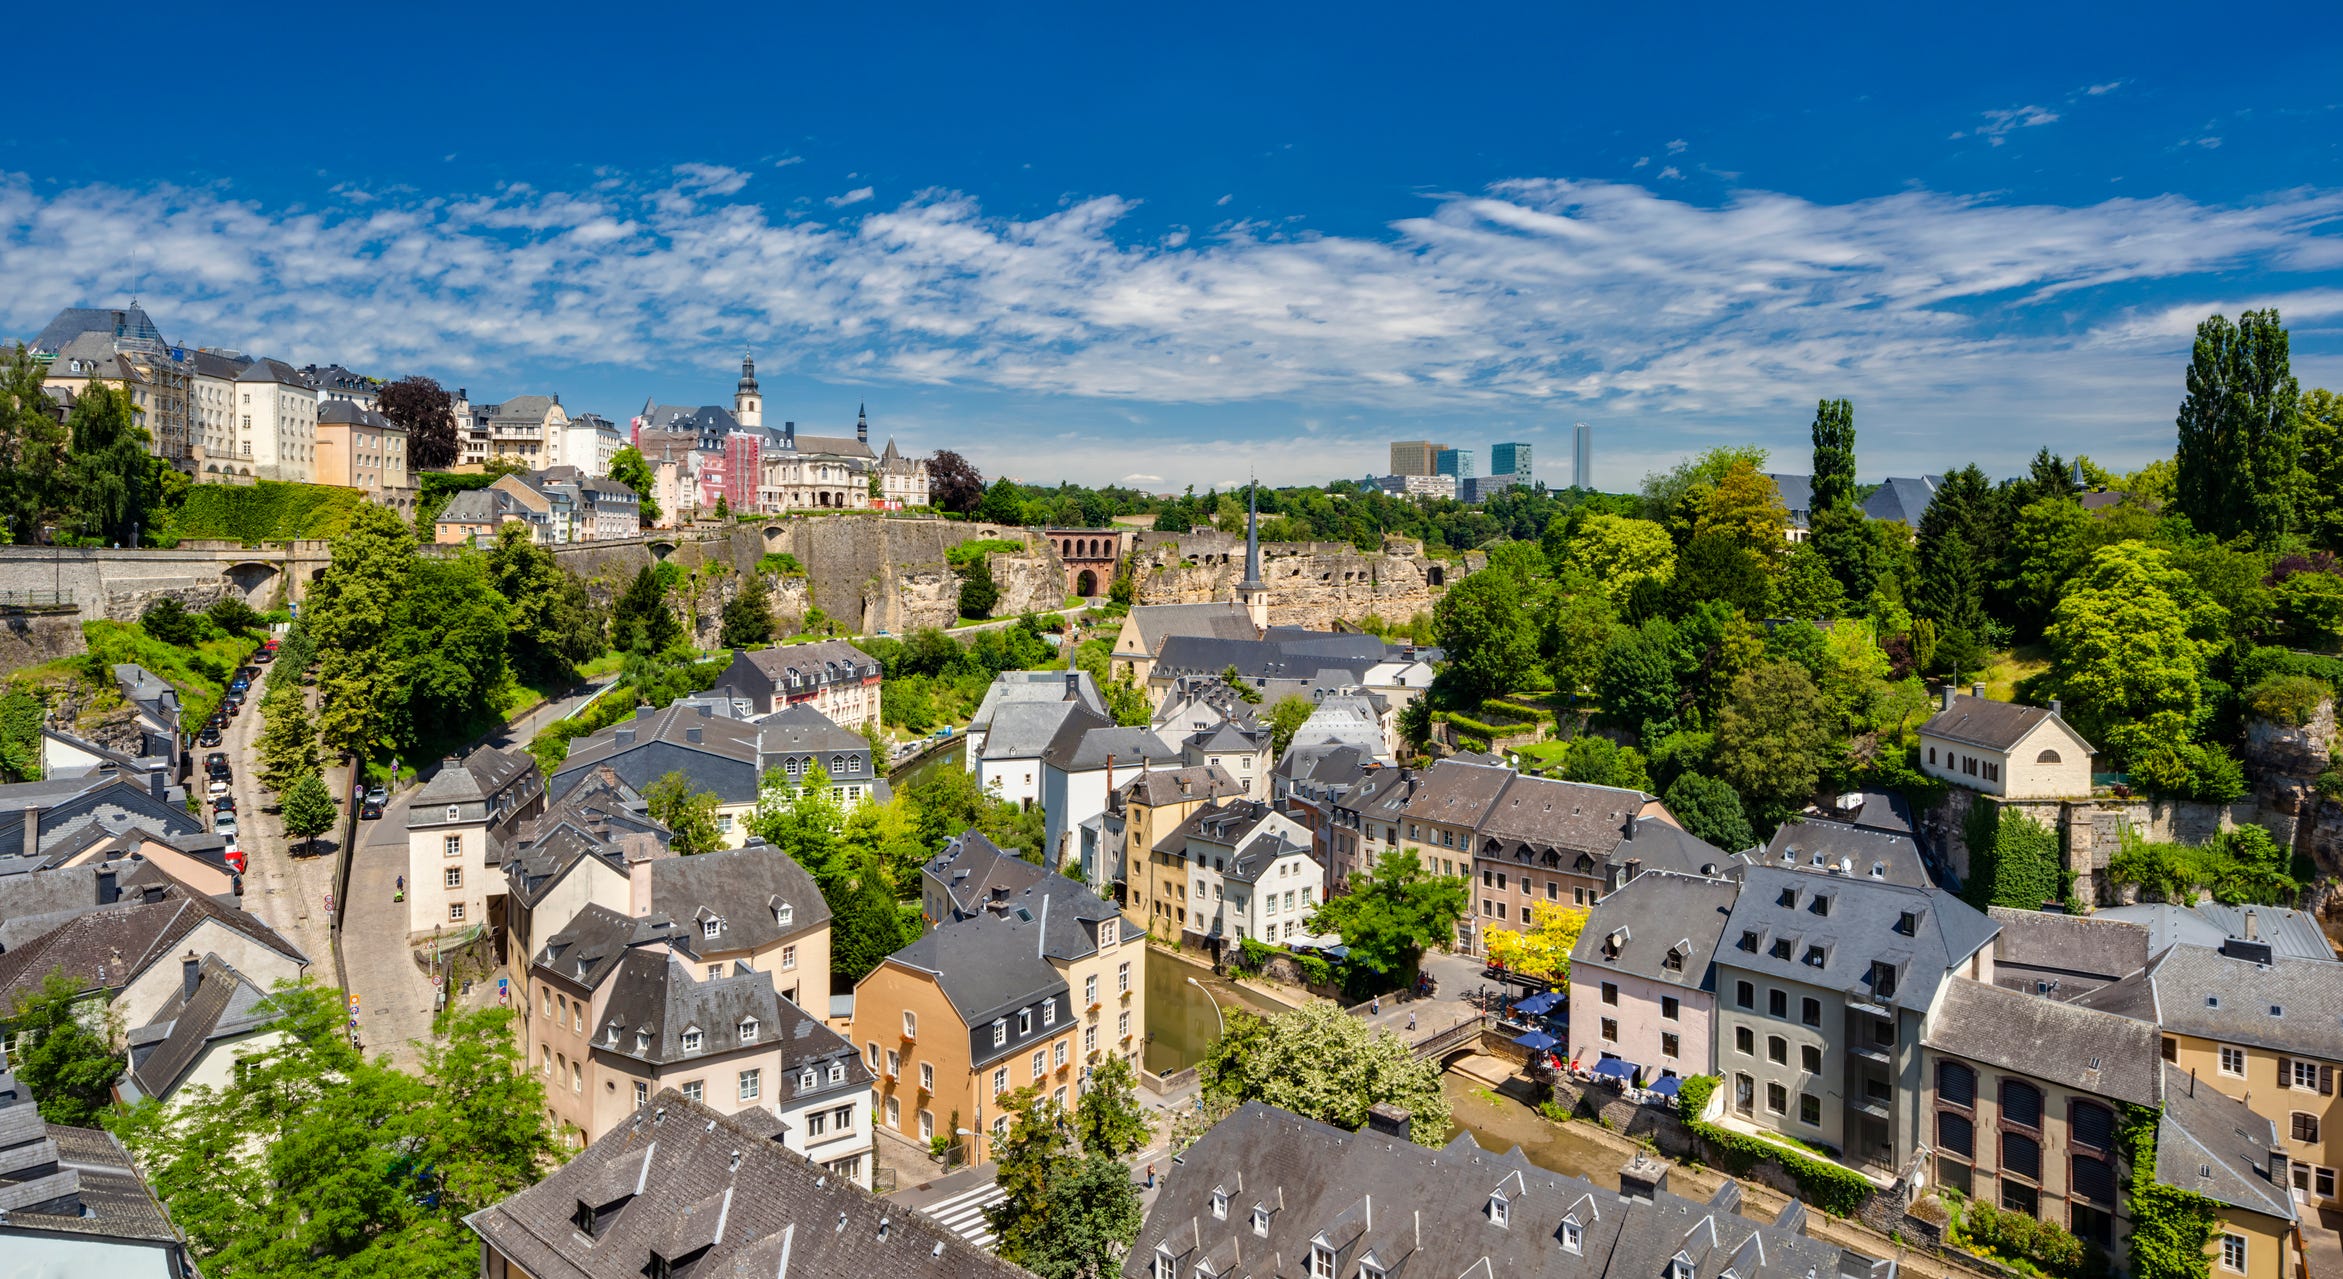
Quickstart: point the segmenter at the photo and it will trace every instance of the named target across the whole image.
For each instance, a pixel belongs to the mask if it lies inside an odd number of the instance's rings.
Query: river
[[[1626,1160],[1605,1144],[1582,1133],[1580,1124],[1555,1124],[1507,1095],[1496,1094],[1478,1081],[1452,1071],[1443,1077],[1443,1090],[1452,1108],[1452,1126],[1468,1130],[1483,1148],[1500,1153],[1518,1144],[1532,1164],[1555,1172],[1578,1176],[1611,1190],[1618,1188],[1618,1169]]]
[[[1226,1010],[1238,1007],[1265,1014],[1287,1011],[1286,1006],[1213,974],[1208,966],[1189,962],[1169,952],[1150,946],[1145,959],[1147,1038],[1143,1063],[1148,1071],[1161,1077],[1195,1064],[1218,1036]]]

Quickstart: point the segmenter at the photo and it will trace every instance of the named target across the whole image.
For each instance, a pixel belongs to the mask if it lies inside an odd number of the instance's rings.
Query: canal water
[[[943,768],[959,769],[964,767],[965,737],[955,736],[947,746],[906,768],[889,772],[889,785],[899,794]]]
[[[1582,1134],[1580,1124],[1555,1124],[1509,1096],[1494,1093],[1477,1080],[1452,1072],[1443,1077],[1443,1091],[1452,1109],[1452,1125],[1471,1132],[1482,1148],[1500,1153],[1518,1144],[1532,1164],[1556,1172],[1577,1176],[1614,1191],[1618,1188],[1618,1169],[1625,1159],[1603,1143]]]
[[[1217,1037],[1226,1011],[1240,1007],[1264,1015],[1288,1010],[1286,1006],[1215,975],[1208,966],[1191,962],[1150,945],[1146,954],[1147,1039],[1143,1063],[1148,1071],[1161,1077],[1196,1064]]]

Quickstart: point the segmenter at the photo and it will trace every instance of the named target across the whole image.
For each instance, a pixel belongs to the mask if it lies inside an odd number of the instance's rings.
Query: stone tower
[[[1245,575],[1236,588],[1237,601],[1244,607],[1256,630],[1265,633],[1269,625],[1268,614],[1269,604],[1268,591],[1260,573],[1257,503],[1257,483],[1248,489],[1248,503]]]
[[[744,353],[741,376],[736,390],[734,415],[739,427],[748,430],[761,429],[762,415],[762,400],[754,370],[753,357]]]

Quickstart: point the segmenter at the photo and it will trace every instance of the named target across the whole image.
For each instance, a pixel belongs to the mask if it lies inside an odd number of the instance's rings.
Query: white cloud
[[[1219,199],[1215,201],[1216,206],[1225,206],[1231,203],[1233,199],[1233,193],[1223,194]]]
[[[2104,83],[2090,85],[2083,91],[2090,96],[2101,96],[2113,92],[2129,82],[2120,79]]]
[[[749,340],[774,370],[881,385],[959,387],[1074,405],[1295,405],[1326,415],[1357,407],[1376,419],[1582,416],[1653,423],[1650,450],[1775,416],[1798,427],[1820,394],[1850,394],[1865,407],[1868,468],[1899,439],[1920,458],[2031,452],[2047,419],[2166,436],[2189,327],[2208,310],[2284,299],[2290,316],[2343,315],[2343,293],[2306,276],[2343,270],[2343,193],[2297,190],[2233,208],[2168,196],[2067,207],[1910,191],[1836,205],[1754,190],[1706,206],[1626,182],[1524,179],[1440,198],[1375,235],[1292,236],[1275,223],[1231,225],[1185,241],[1125,229],[1134,200],[1101,195],[1028,220],[989,215],[968,195],[931,191],[843,226],[791,220],[752,201],[646,183],[568,193],[523,187],[435,197],[399,192],[276,208],[207,188],[56,187],[0,176],[0,332],[32,333],[60,306],[111,300],[135,254],[146,302],[174,339],[386,371],[539,381],[548,367],[647,369],[698,360],[719,368]],[[1290,426],[1236,455],[1210,431],[1123,441],[1102,423],[1100,444],[1062,449],[1035,430],[1034,474],[1123,474],[1143,447],[1151,469],[1190,479],[1219,474],[1237,455],[1281,475],[1294,465]],[[2207,303],[2129,310],[2152,285],[2157,299],[2204,295]]]
[[[792,155],[774,161],[774,168],[783,168],[806,162],[804,157]]]
[[[1643,156],[1637,159],[1631,167],[1634,169],[1640,169],[1649,165],[1651,157]]]
[[[862,186],[848,191],[841,195],[827,198],[827,203],[834,207],[845,207],[871,200],[874,195],[874,187]]]
[[[1684,176],[1682,172],[1677,166],[1670,165],[1661,169],[1656,176],[1660,179],[1674,179],[1681,180]]]
[[[1126,486],[1141,486],[1159,484],[1163,482],[1163,477],[1159,475],[1143,473],[1131,473],[1121,477],[1119,482]]]
[[[2013,108],[1990,110],[1981,113],[1987,122],[1972,131],[1975,136],[1987,139],[1990,145],[1996,147],[2004,145],[2008,134],[2018,129],[2036,127],[2057,122],[2061,117],[2057,112],[2035,105],[2028,105]],[[1964,135],[1957,132],[1953,136],[1956,140]]]
[[[1682,139],[1670,140],[1666,145],[1666,152],[1671,155],[1680,154],[1688,148],[1688,142]]]
[[[719,196],[736,194],[746,186],[750,176],[747,172],[725,166],[692,163],[674,166],[678,189],[699,194]]]

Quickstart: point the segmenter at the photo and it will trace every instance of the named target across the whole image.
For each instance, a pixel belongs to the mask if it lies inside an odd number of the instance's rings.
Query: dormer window
[[[1042,1022],[1045,1027],[1054,1025],[1056,1018],[1056,1006],[1053,1000],[1042,1005]]]
[[[703,1034],[697,1027],[686,1030],[681,1037],[681,1050],[687,1053],[700,1051],[703,1041]]]
[[[1906,936],[1916,936],[1919,923],[1919,916],[1917,912],[1908,910],[1900,913],[1894,931]]]
[[[1032,1010],[1028,1008],[1019,1011],[1017,1015],[1017,1032],[1021,1037],[1030,1033],[1032,1028]]]
[[[1166,1247],[1159,1245],[1154,1259],[1153,1272],[1154,1279],[1177,1279],[1176,1261]]]
[[[1691,1261],[1681,1256],[1670,1259],[1667,1271],[1667,1279],[1695,1279],[1695,1270]]]
[[[815,1071],[809,1068],[801,1072],[798,1086],[801,1091],[811,1090],[816,1086],[817,1076]]]
[[[1684,965],[1684,955],[1681,950],[1672,948],[1667,953],[1663,960],[1663,969],[1672,972],[1682,972]]]
[[[1251,1225],[1253,1233],[1258,1237],[1267,1237],[1269,1224],[1269,1211],[1263,1206],[1256,1205],[1251,1213]]]
[[[1562,1223],[1561,1236],[1561,1245],[1566,1252],[1573,1255],[1581,1254],[1583,1246],[1582,1228],[1575,1220],[1566,1220]]]
[[[458,806],[454,805],[449,805],[446,810],[446,821],[452,823],[459,820],[460,810]]]
[[[792,903],[782,902],[775,905],[774,912],[777,925],[786,927],[793,923],[794,915],[794,909]]]
[[[590,1239],[594,1237],[596,1213],[593,1206],[582,1200],[578,1200],[572,1218],[572,1222],[576,1229]]]
[[[1007,1038],[1007,1026],[1006,1019],[996,1019],[992,1025],[992,1044],[996,1047],[1004,1045]]]
[[[1794,909],[1797,903],[1797,891],[1795,887],[1784,887],[1778,896],[1777,903],[1780,907]]]
[[[753,1018],[743,1019],[738,1028],[739,1041],[745,1044],[757,1042],[759,1034],[759,1023]]]
[[[1359,1273],[1361,1279],[1385,1279],[1387,1273],[1384,1267],[1370,1258],[1361,1260]]]
[[[833,1084],[843,1082],[845,1075],[845,1068],[842,1062],[833,1062],[830,1066],[828,1074],[828,1081]]]
[[[1226,1220],[1229,1201],[1226,1192],[1216,1187],[1211,1196],[1211,1210],[1213,1217],[1217,1220]]]
[[[1336,1258],[1333,1249],[1325,1244],[1313,1243],[1310,1258],[1310,1279],[1336,1279]]]
[[[1806,965],[1819,968],[1824,967],[1826,963],[1826,951],[1824,947],[1819,945],[1809,945],[1803,960]]]
[[[1821,916],[1829,916],[1832,901],[1832,897],[1827,894],[1818,894],[1813,899],[1811,907],[1812,913]]]
[[[1507,1197],[1501,1191],[1491,1194],[1485,1209],[1486,1216],[1492,1223],[1500,1227],[1509,1227],[1509,1209]]]
[[[712,918],[702,921],[702,931],[703,939],[716,939],[721,931],[721,924],[719,920]]]

